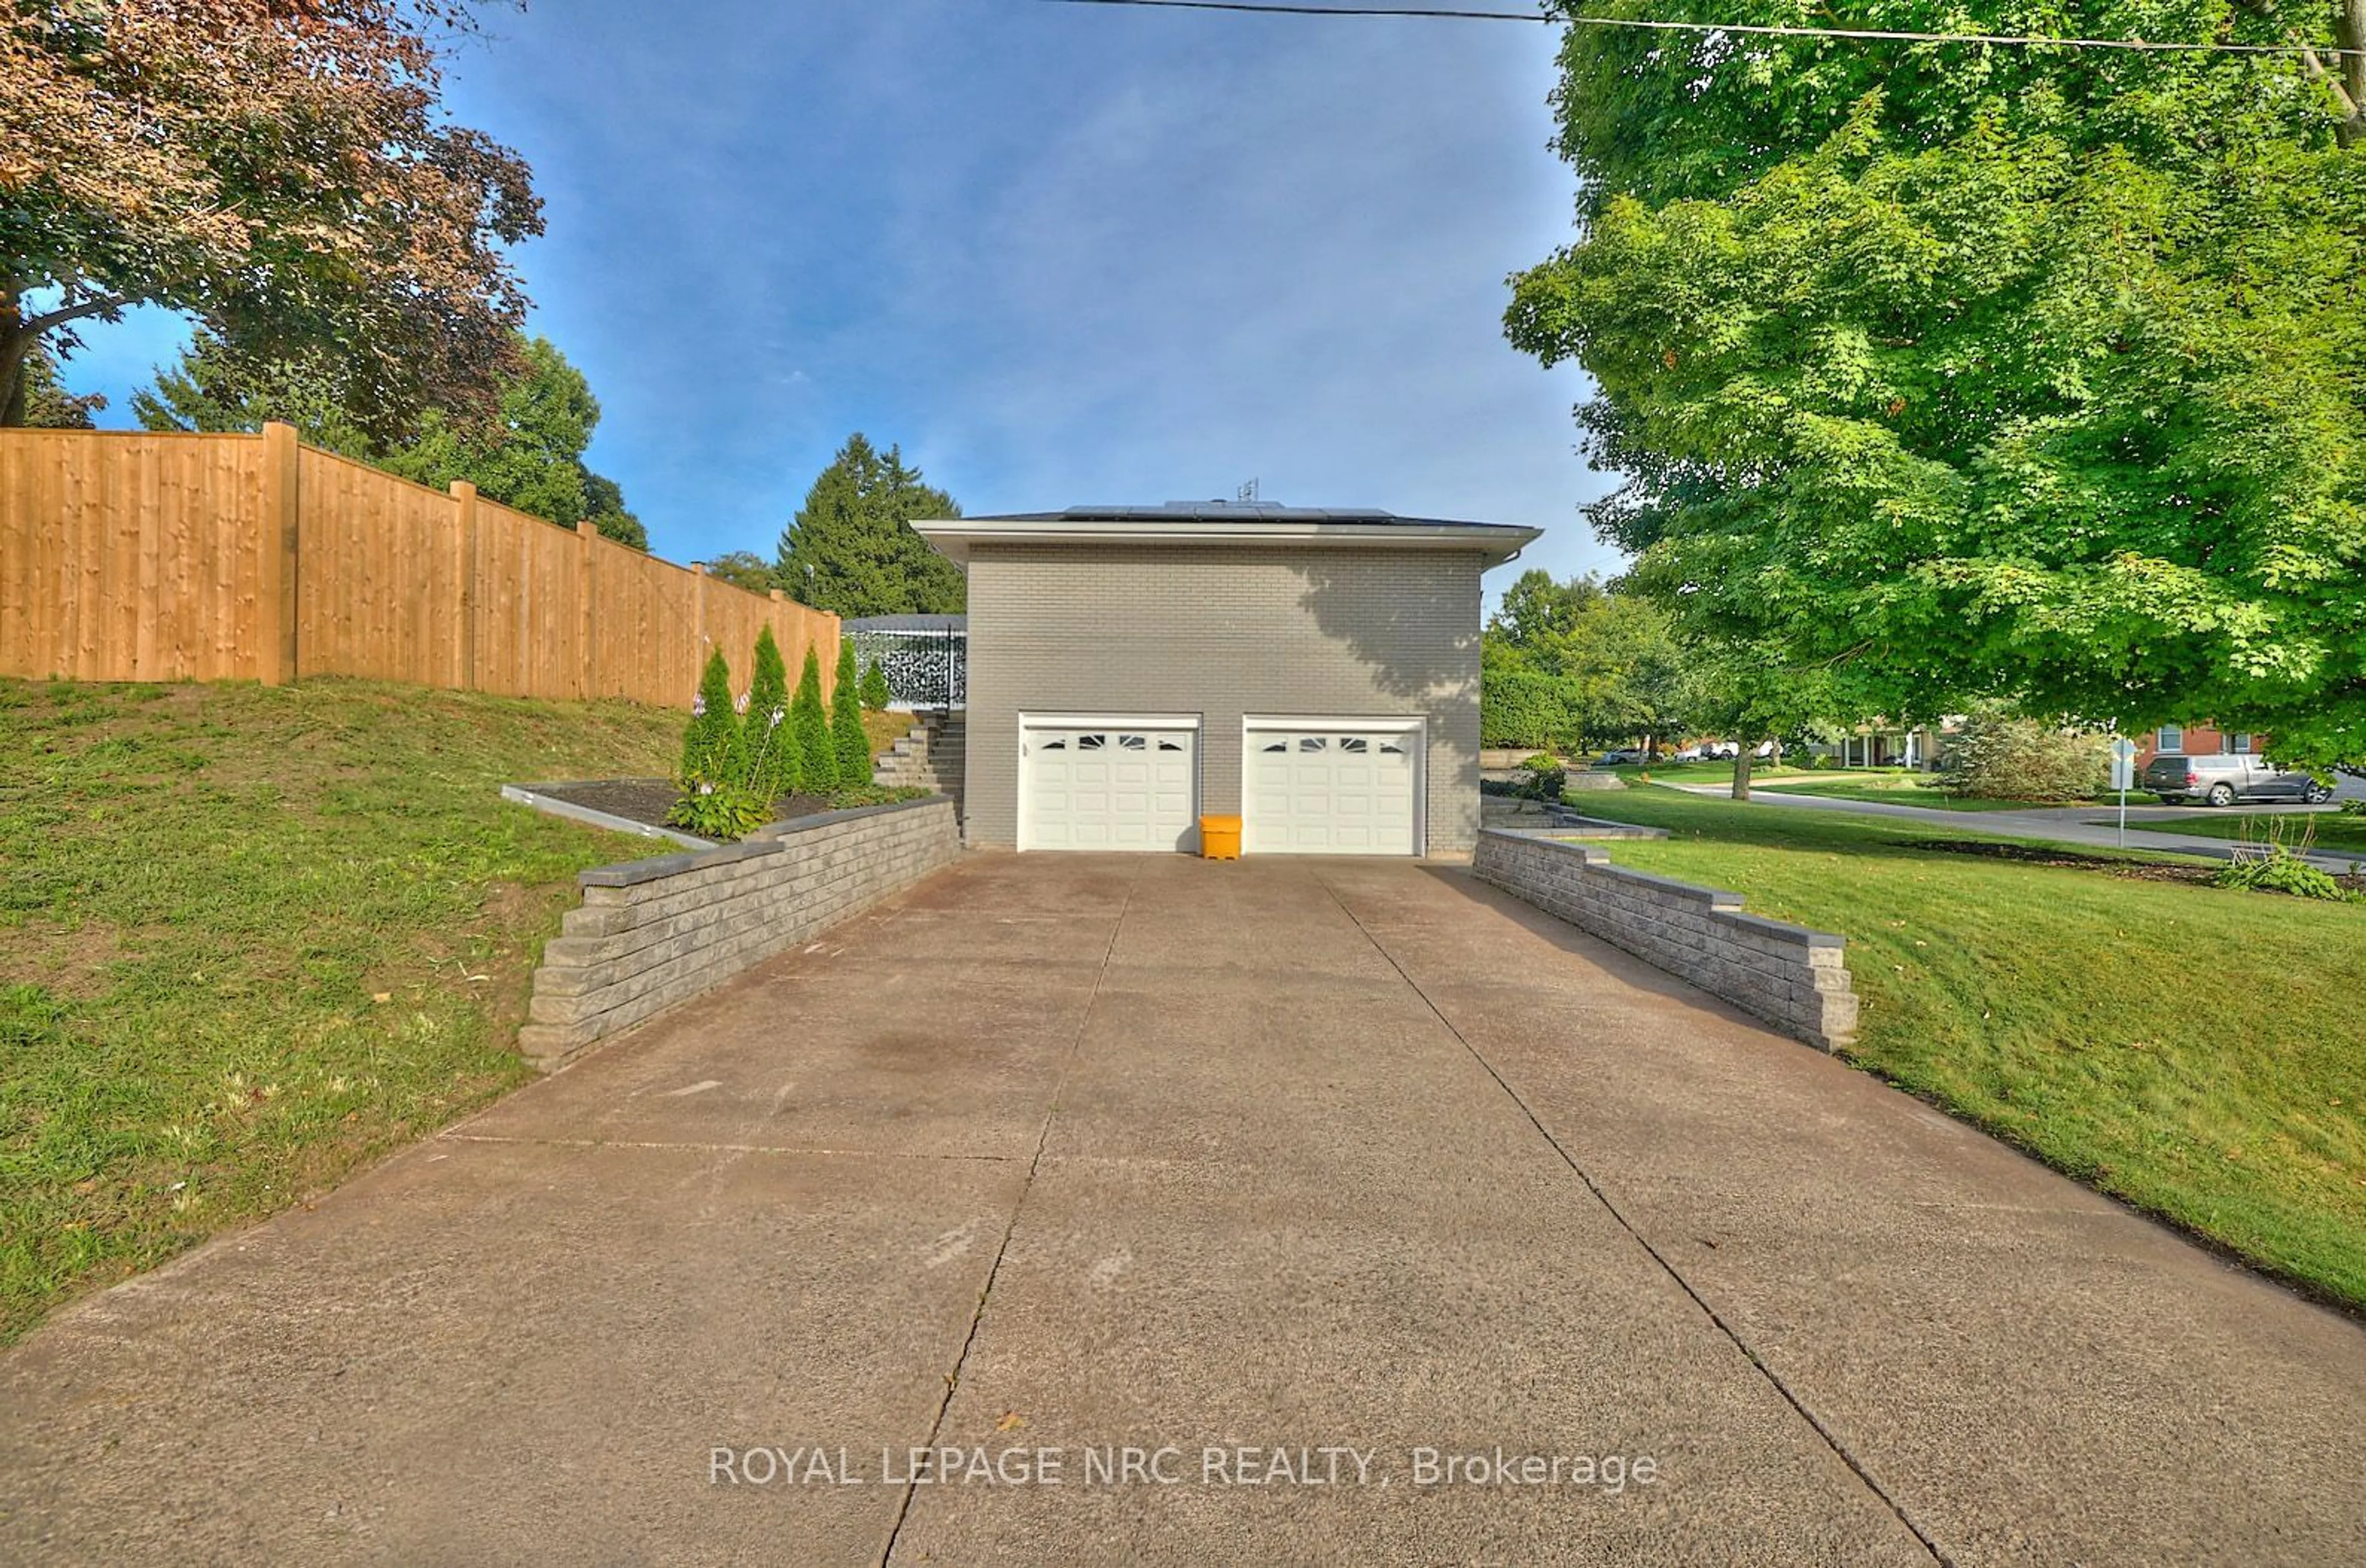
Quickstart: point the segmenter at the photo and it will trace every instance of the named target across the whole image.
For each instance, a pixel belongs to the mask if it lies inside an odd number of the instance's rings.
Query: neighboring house
[[[1527,527],[1213,502],[916,522],[916,530],[969,573],[964,832],[972,844],[1033,850],[1197,851],[1200,815],[1242,816],[1245,853],[1416,854],[1468,851],[1477,836],[1482,572],[1511,559],[1540,533]]]
[[[1960,718],[1948,718],[1936,728],[1903,730],[1876,723],[1863,726],[1823,750],[1834,756],[1842,767],[1937,767],[1963,722]],[[2137,736],[2139,770],[2156,755],[2251,754],[2263,751],[2268,738],[2246,732],[2223,732],[2210,724],[2186,726],[2168,725],[2152,733]]]
[[[1849,768],[1906,767],[1935,770],[1943,764],[1947,748],[1960,731],[1965,719],[1959,716],[1944,718],[1938,726],[1903,728],[1880,720],[1862,725],[1830,744],[1813,749],[1833,757],[1840,766]]]
[[[2139,749],[2136,765],[2139,771],[2158,755],[2209,755],[2228,754],[2248,755],[2265,751],[2267,737],[2248,732],[2223,732],[2210,723],[2188,726],[2164,725],[2155,731],[2136,738]]]

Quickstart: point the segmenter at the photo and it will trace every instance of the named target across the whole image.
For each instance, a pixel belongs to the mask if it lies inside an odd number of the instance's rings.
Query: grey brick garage
[[[1248,852],[1460,853],[1477,840],[1482,573],[1514,558],[1539,531],[1499,525],[1218,502],[918,522],[917,530],[969,573],[965,836],[976,847],[1196,852],[1199,815],[1243,815]]]

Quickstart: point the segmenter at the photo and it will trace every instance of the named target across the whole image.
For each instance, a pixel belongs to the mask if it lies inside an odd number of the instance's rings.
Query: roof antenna
[[[1253,478],[1238,488],[1237,494],[1237,502],[1244,504],[1252,504],[1258,502],[1259,479]]]

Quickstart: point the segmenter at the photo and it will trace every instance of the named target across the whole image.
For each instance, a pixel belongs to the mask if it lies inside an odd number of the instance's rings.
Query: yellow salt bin
[[[1236,860],[1240,858],[1243,827],[1243,818],[1237,816],[1203,816],[1199,818],[1202,858],[1212,860]]]

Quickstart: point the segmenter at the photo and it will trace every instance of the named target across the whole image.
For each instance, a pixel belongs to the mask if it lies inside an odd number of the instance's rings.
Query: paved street
[[[981,854],[304,1207],[75,1307],[0,1359],[0,1560],[34,1563],[444,1562],[2323,1564],[2352,1560],[2365,1533],[2366,1335],[1923,1107],[1437,863]],[[959,1450],[948,1484],[916,1483],[911,1449]]]

